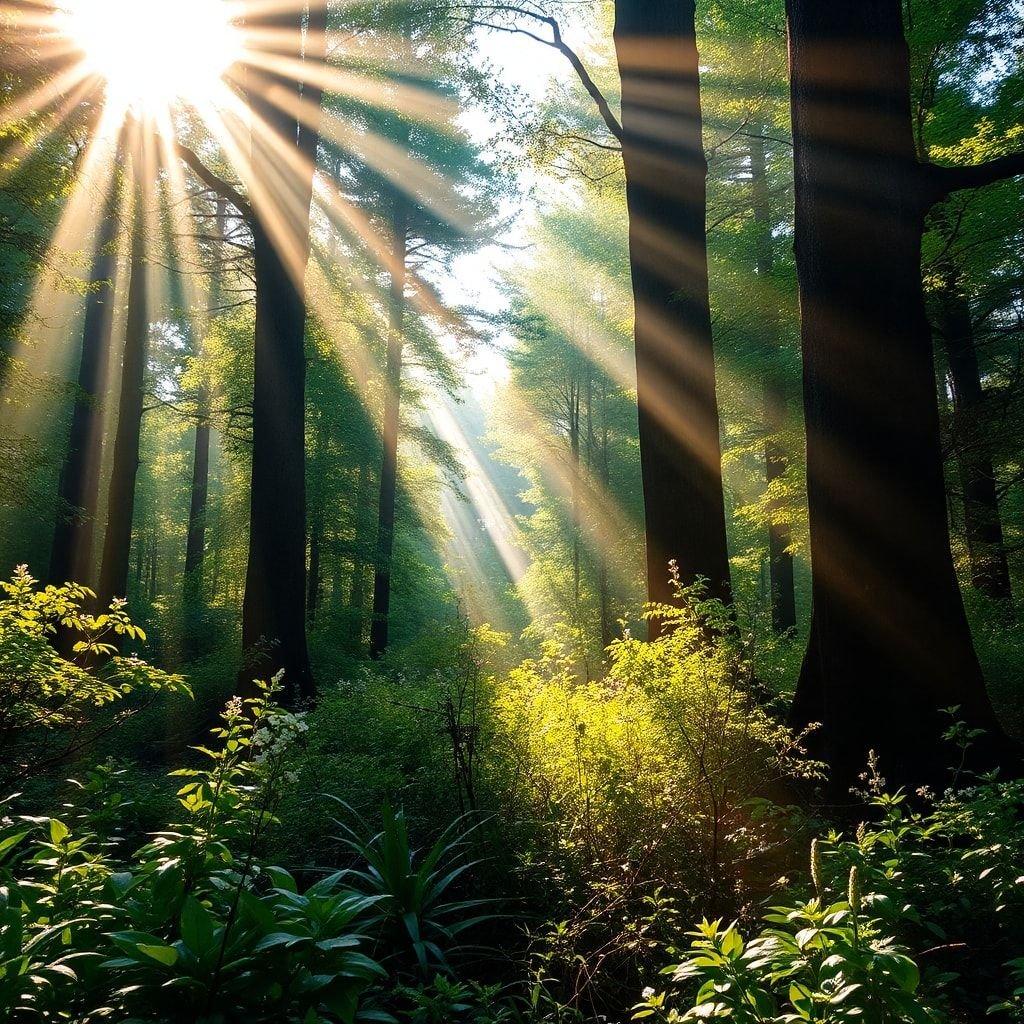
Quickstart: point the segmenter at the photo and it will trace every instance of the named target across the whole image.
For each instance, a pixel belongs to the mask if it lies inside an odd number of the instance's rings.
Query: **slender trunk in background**
[[[613,624],[611,618],[611,609],[609,579],[609,559],[611,555],[608,543],[601,543],[598,555],[598,585],[601,641],[603,650],[613,641]],[[611,483],[610,468],[607,381],[602,378],[600,400],[601,417],[600,472],[601,494],[607,496],[611,494]]]
[[[47,576],[48,582],[57,585],[70,581],[93,585],[93,552],[100,491],[100,455],[102,447],[102,394],[109,364],[115,292],[114,281],[117,257],[115,246],[119,224],[117,214],[120,190],[116,174],[110,183],[95,242],[85,309],[80,360],[68,445],[61,469],[58,487],[59,504]]]
[[[126,598],[143,409],[149,326],[147,267],[145,253],[145,225],[143,172],[140,164],[141,158],[137,150],[131,162],[134,187],[129,286],[116,431],[114,437],[111,470],[107,502],[107,522],[97,591],[101,607],[106,607],[113,598]]]
[[[786,474],[787,461],[780,435],[786,424],[786,403],[778,362],[780,316],[773,274],[772,222],[764,140],[761,125],[754,125],[750,131],[749,148],[753,216],[756,230],[755,257],[761,300],[759,308],[765,359],[763,402],[765,433],[765,477],[768,488]],[[775,521],[778,507],[774,504],[770,505],[771,520],[768,526],[769,580],[773,630],[780,634],[791,632],[796,625],[793,557],[789,550],[792,538],[789,523]]]
[[[821,3],[817,0],[788,0],[795,167],[796,257],[800,290],[813,603],[810,639],[792,709],[794,724],[821,723],[811,740],[831,768],[833,793],[844,796],[874,749],[891,784],[946,784],[953,752],[940,739],[950,720],[941,709],[958,705],[957,717],[990,735],[971,750],[978,760],[996,760],[1006,749],[974,650],[950,551],[932,340],[923,298],[920,257],[925,214],[939,193],[926,186],[935,177],[916,161],[911,124],[909,63],[899,0]]]
[[[351,637],[360,649],[363,642],[364,609],[366,596],[366,563],[363,556],[364,546],[364,529],[370,519],[371,509],[370,469],[367,465],[361,464],[358,471],[356,514],[353,542],[352,573],[349,603],[351,614]]]
[[[578,614],[579,607],[581,576],[581,556],[580,445],[580,386],[578,380],[573,380],[570,385],[568,415],[569,413],[569,431],[571,474],[571,511],[573,590],[573,601],[574,611]]]
[[[184,591],[186,603],[192,606],[201,605],[203,600],[203,571],[205,555],[206,529],[209,484],[211,425],[210,421],[211,403],[208,382],[202,380],[196,400],[196,422],[184,573]],[[216,263],[211,278],[208,315],[204,320],[204,330],[220,303],[221,299],[222,268]],[[216,205],[215,232],[218,239],[223,240],[225,232],[226,202],[218,196]],[[200,358],[202,339],[198,339],[196,355]],[[221,258],[219,245],[215,258]]]
[[[151,517],[151,556],[149,568],[148,599],[151,604],[155,601],[157,593],[159,545],[159,536],[156,510],[154,507]]]
[[[321,572],[321,551],[323,540],[323,515],[318,507],[313,516],[310,526],[309,553],[309,563],[307,579],[307,589],[306,608],[307,618],[310,625],[314,624],[320,603],[322,587]]]
[[[254,134],[252,142],[252,203],[256,316],[254,346],[253,430],[249,549],[244,594],[242,639],[245,661],[237,682],[242,693],[251,690],[253,678],[265,678],[283,669],[285,686],[291,699],[312,697],[314,690],[305,629],[306,565],[305,399],[305,267],[309,253],[309,219],[319,133],[287,112],[288,98],[319,111],[322,91],[280,73],[247,69],[253,84],[248,97],[253,112],[280,141],[294,140],[303,167],[298,180],[282,180],[282,160],[268,141]],[[285,10],[275,8],[258,20],[259,27],[274,34],[278,46],[302,53],[304,11],[293,6]],[[323,1],[310,5],[303,63],[323,58],[326,10]],[[284,203],[289,215],[281,219],[280,204]],[[284,94],[280,104],[269,97]]]
[[[963,497],[963,518],[973,586],[992,599],[1006,602],[1012,609],[1012,594],[994,469],[989,440],[986,431],[985,401],[974,338],[973,324],[969,302],[956,281],[952,279],[945,282],[938,299],[942,318],[940,335],[947,357],[952,385],[952,430]]]
[[[389,306],[389,327],[386,360],[384,409],[382,435],[382,456],[373,601],[373,614],[370,630],[370,656],[378,659],[387,648],[388,642],[395,513],[397,490],[397,461],[400,418],[400,390],[404,342],[404,323],[407,241],[409,212],[408,201],[404,196],[396,194],[393,201],[392,220],[392,243]]]
[[[695,0],[616,0],[614,37],[622,88],[622,139],[634,304],[639,434],[645,509],[648,596],[653,602],[674,602],[667,563],[674,559],[684,586],[704,578],[709,596],[732,602],[722,484],[719,422],[709,300],[706,240],[706,160],[703,148],[698,55],[695,41]]]

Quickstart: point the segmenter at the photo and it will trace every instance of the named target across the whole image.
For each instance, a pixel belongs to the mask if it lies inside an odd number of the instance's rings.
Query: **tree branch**
[[[530,18],[547,26],[551,32],[552,38],[548,39],[522,28],[501,25],[467,18],[467,23],[475,27],[521,35],[553,48],[563,54],[573,68],[585,90],[593,100],[609,132],[621,143],[622,139],[622,128],[607,100],[576,53],[563,39],[559,23],[554,17],[510,4],[496,4],[468,5],[472,10]]]
[[[980,164],[954,167],[929,164],[925,165],[932,193],[935,197],[933,202],[939,202],[955,191],[978,188],[1017,176],[1024,175],[1024,151],[1005,155]]]
[[[212,191],[220,195],[233,205],[242,219],[251,226],[254,220],[253,210],[248,201],[234,187],[212,172],[202,161],[195,152],[180,142],[176,142],[175,147],[175,152],[191,169],[202,182]]]

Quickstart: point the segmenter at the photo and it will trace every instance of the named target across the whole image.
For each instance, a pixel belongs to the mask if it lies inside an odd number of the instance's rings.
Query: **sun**
[[[58,7],[58,29],[80,54],[83,72],[100,77],[105,83],[107,102],[143,114],[156,114],[181,102],[198,106],[211,101],[229,68],[242,56],[241,33],[232,19],[234,4],[221,0],[66,0]]]

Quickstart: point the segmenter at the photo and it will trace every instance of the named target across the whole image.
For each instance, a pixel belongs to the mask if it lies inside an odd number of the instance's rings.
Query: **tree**
[[[317,127],[296,118],[296,105],[319,112],[322,89],[275,71],[250,69],[249,106],[267,134],[255,130],[252,145],[252,223],[256,293],[249,550],[243,607],[242,640],[246,658],[238,683],[248,690],[255,675],[270,675],[283,668],[288,690],[293,696],[310,697],[314,690],[305,631],[306,567],[305,416],[305,267],[309,252],[309,219],[319,135]],[[270,11],[260,19],[260,26],[292,53],[303,56],[302,63],[308,70],[316,54],[325,51],[326,0],[315,0],[309,6]],[[275,203],[283,196],[279,184],[280,147],[294,148],[300,169],[294,195],[289,197],[284,230]],[[307,31],[308,48],[303,50],[304,27]]]
[[[673,559],[685,585],[703,578],[709,595],[732,602],[722,483],[721,449],[708,290],[706,235],[706,173],[694,2],[666,0],[616,0],[614,36],[621,89],[621,119],[616,117],[606,94],[564,36],[558,19],[549,12],[559,6],[524,0],[502,3],[452,3],[471,25],[520,34],[554,48],[568,60],[611,138],[605,143],[574,126],[556,133],[556,146],[569,150],[569,164],[579,166],[581,150],[622,150],[630,224],[630,256],[635,307],[635,351],[640,444],[645,512],[648,594],[650,601],[672,603],[676,598],[667,563]]]
[[[400,492],[399,443],[402,426],[403,367],[414,321],[429,319],[444,329],[466,336],[456,317],[445,315],[432,289],[427,268],[445,270],[453,255],[479,246],[493,213],[494,178],[469,133],[455,120],[463,70],[457,57],[466,44],[440,7],[419,0],[381,5],[376,2],[351,5],[344,17],[374,56],[376,93],[372,102],[357,96],[335,98],[334,107],[346,146],[337,151],[340,190],[367,212],[378,241],[376,248],[385,288],[386,344],[381,421],[381,452],[370,646],[371,657],[380,657],[388,647],[397,500]],[[402,95],[410,91],[418,97],[411,110]]]
[[[108,184],[109,192],[103,204],[90,269],[89,288],[86,299],[76,391],[67,446],[60,472],[58,487],[58,507],[47,580],[55,585],[73,581],[89,583],[93,578],[93,552],[100,486],[100,454],[102,443],[102,393],[105,385],[111,339],[116,261],[115,245],[120,224],[117,212],[120,194],[116,173]]]
[[[120,380],[120,390],[107,501],[107,520],[97,592],[101,607],[107,607],[113,598],[126,598],[143,411],[148,339],[150,325],[145,236],[145,184],[143,171],[141,139],[136,138],[132,147],[132,222],[130,252],[130,275]],[[128,129],[137,135],[138,128],[133,125]]]
[[[814,606],[809,643],[791,713],[797,723],[821,722],[818,742],[832,768],[837,793],[858,775],[870,749],[880,754],[883,771],[897,782],[944,782],[947,755],[939,739],[949,722],[942,710],[955,705],[957,717],[992,734],[984,749],[996,759],[1002,738],[974,649],[950,551],[932,345],[924,304],[920,266],[925,214],[951,191],[978,186],[1024,171],[1024,155],[1007,156],[973,167],[949,168],[918,162],[912,129],[909,62],[899,0],[821,4],[808,0],[788,0],[796,197],[796,257],[801,300],[808,487]]]
[[[684,585],[703,577],[710,596],[731,601],[721,468],[721,453],[709,300],[705,225],[707,164],[703,149],[698,57],[695,29],[695,4],[686,0],[616,0],[614,37],[622,85],[621,139],[630,223],[630,246],[634,301],[639,429],[647,537],[648,592],[651,600],[670,603],[674,597],[667,570],[669,560],[675,561]]]

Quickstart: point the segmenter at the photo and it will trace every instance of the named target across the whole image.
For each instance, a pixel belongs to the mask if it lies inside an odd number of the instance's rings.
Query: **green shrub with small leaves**
[[[1024,827],[1024,782],[987,776],[946,794],[888,792],[873,757],[863,778],[868,818],[848,833],[834,831],[812,842],[809,879],[779,882],[793,899],[764,915],[769,926],[749,939],[738,925],[704,920],[690,935],[692,942],[676,965],[668,969],[675,987],[646,990],[634,1017],[664,1022],[723,1016],[739,1021],[920,1022],[943,1020],[973,1021],[988,1014],[995,1020],[1024,1020]],[[948,737],[963,746],[975,740],[953,724]]]
[[[96,596],[88,588],[75,584],[41,587],[23,565],[16,569],[10,581],[0,582],[0,734],[0,782],[10,786],[79,754],[140,709],[138,704],[128,704],[128,697],[144,692],[151,700],[161,693],[190,694],[185,678],[159,670],[136,656],[118,653],[123,641],[145,641],[145,632],[131,621],[122,600],[114,600],[107,611],[94,615],[85,609]]]

